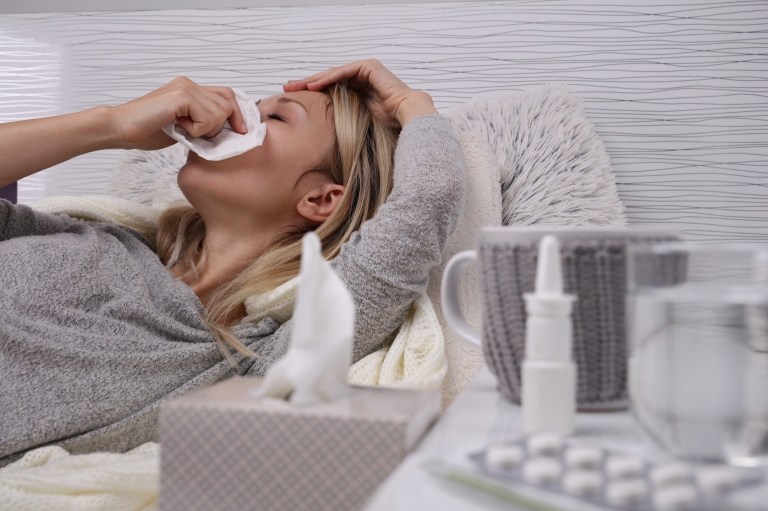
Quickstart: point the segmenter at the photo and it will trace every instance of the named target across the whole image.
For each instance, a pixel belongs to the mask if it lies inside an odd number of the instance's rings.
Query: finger
[[[349,80],[356,76],[367,61],[358,61],[343,66],[332,68],[295,82],[291,82],[289,90],[300,90],[305,87],[309,90],[319,90],[329,85],[342,80]]]
[[[175,122],[191,135],[194,128],[192,120],[188,117],[184,116],[185,117],[178,117]]]
[[[176,91],[176,95],[181,94],[182,99],[176,110],[177,121],[181,118],[188,119],[178,123],[193,137],[203,136],[213,131],[218,132],[226,120],[232,113],[233,105],[220,95],[184,77],[180,77],[173,80],[171,84]]]
[[[211,101],[213,110],[213,116],[211,121],[212,127],[202,135],[206,137],[214,137],[222,130],[227,120],[230,116],[232,112],[232,105],[226,99],[214,92],[204,89],[203,88],[202,92],[206,98]]]
[[[283,87],[287,87],[291,90],[301,90],[305,89],[307,84],[317,80],[317,79],[338,68],[332,68],[327,70],[323,71],[302,79],[296,80],[289,80],[287,84]]]
[[[223,123],[232,115],[234,107],[228,100],[215,92],[204,89],[203,92],[207,99],[211,100],[215,104],[216,110],[214,111],[215,117],[214,121],[216,124]]]
[[[342,81],[347,81],[352,88],[366,93],[370,86],[370,76],[373,70],[369,61],[359,61],[340,68],[334,72],[330,72],[314,81],[307,84],[307,90],[318,91],[334,83]]]
[[[207,131],[203,131],[204,127],[199,123],[195,123],[188,117],[181,117],[176,120],[177,124],[186,130],[192,137],[214,137],[220,132],[224,125],[223,121],[220,125],[215,125]]]
[[[231,88],[227,87],[210,86],[205,88],[217,94],[226,100],[232,106],[232,112],[228,119],[234,130],[241,134],[247,133],[247,126],[234,92]]]
[[[224,126],[225,122],[223,122],[216,126],[207,133],[206,133],[202,136],[206,137],[214,137],[219,134],[222,130]]]
[[[224,127],[227,121],[232,115],[234,107],[228,100],[214,92],[206,91],[209,98],[215,102],[219,109],[215,116],[215,120],[218,121],[211,130],[204,135],[207,137],[213,137],[219,134]],[[233,126],[230,121],[230,128],[235,129],[234,124]]]
[[[192,96],[188,103],[188,110],[185,115],[190,119],[189,128],[180,123],[187,130],[191,136],[196,137],[201,136],[209,132],[219,123],[219,119],[222,115],[217,104],[203,94],[198,93]]]

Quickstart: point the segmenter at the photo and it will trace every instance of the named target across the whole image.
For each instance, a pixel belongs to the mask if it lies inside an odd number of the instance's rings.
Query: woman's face
[[[319,172],[305,173],[318,165],[335,143],[332,108],[326,108],[331,98],[323,92],[299,91],[279,94],[261,99],[257,104],[262,120],[268,126],[263,144],[241,155],[220,161],[208,161],[190,151],[186,164],[179,171],[178,182],[181,189],[192,205],[200,212],[207,225],[210,218],[217,217],[236,223],[240,219],[257,227],[301,220],[296,209],[298,203],[308,190],[325,179]]]

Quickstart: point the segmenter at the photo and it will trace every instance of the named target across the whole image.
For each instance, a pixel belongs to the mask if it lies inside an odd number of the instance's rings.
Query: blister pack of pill
[[[640,511],[674,511],[714,509],[733,491],[746,486],[760,483],[764,480],[763,472],[722,465],[697,467],[681,462],[669,462],[653,463],[643,458],[565,439],[555,434],[541,433],[512,441],[490,446],[484,451],[473,453],[469,456],[483,472],[498,479],[520,482],[585,501],[607,509],[630,509]]]

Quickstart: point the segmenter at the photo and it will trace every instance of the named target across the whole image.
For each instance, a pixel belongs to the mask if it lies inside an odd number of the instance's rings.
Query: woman
[[[299,274],[301,234],[314,229],[322,241],[324,254],[350,290],[356,305],[354,362],[391,341],[414,299],[426,289],[429,269],[438,263],[447,238],[458,220],[465,192],[462,152],[448,121],[437,113],[428,94],[412,90],[374,59],[334,68],[284,85],[284,93],[261,100],[257,106],[268,129],[262,145],[242,155],[213,163],[191,153],[179,173],[178,184],[193,208],[174,207],[162,213],[155,247],[129,227],[44,214],[0,200],[0,411],[0,467],[33,448],[55,443],[75,453],[99,450],[124,451],[157,438],[158,409],[162,401],[236,375],[263,376],[267,368],[288,350],[291,321],[281,326],[268,317],[255,324],[245,321],[244,298],[273,288]],[[77,155],[105,148],[159,149],[174,143],[160,129],[175,119],[194,136],[217,135],[227,119],[242,134],[244,124],[231,88],[200,86],[182,77],[145,96],[116,107],[100,107],[73,114],[0,125],[0,187]]]

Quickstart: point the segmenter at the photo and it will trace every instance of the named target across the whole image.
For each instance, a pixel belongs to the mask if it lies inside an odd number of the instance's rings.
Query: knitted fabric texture
[[[396,388],[426,390],[440,388],[448,368],[446,359],[443,333],[432,303],[426,294],[422,294],[415,301],[407,317],[391,345],[371,354],[351,366],[348,378],[349,384],[372,386],[376,385]]]
[[[439,389],[447,371],[447,365],[443,334],[432,303],[426,294],[422,294],[412,303],[410,311],[391,344],[361,359],[350,367],[348,375],[348,383],[353,385],[370,386],[384,386],[408,389]],[[273,290],[247,298],[245,302],[247,315],[243,321],[257,322],[268,316],[281,324],[291,318],[300,279],[296,277]]]
[[[55,446],[42,447],[29,452],[22,458],[0,469],[0,509],[18,511],[153,511],[157,509],[159,485],[160,447],[158,443],[149,442],[123,454],[103,452],[78,455],[71,455],[61,447]]]
[[[561,240],[561,252],[565,293],[578,296],[573,309],[573,359],[577,366],[577,402],[580,409],[595,409],[627,406],[627,347],[625,329],[626,248],[629,243],[663,241],[675,238],[597,239]],[[485,292],[483,296],[483,338],[485,355],[491,371],[497,376],[502,394],[517,404],[521,401],[521,366],[525,352],[526,311],[522,293],[534,292],[538,251],[538,243],[524,243],[520,244],[481,242],[479,249],[479,266]]]

